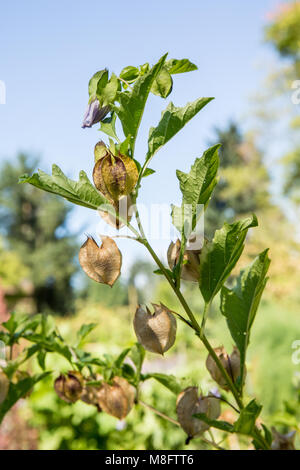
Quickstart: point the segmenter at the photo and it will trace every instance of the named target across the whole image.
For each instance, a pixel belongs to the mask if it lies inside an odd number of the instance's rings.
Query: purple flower
[[[87,108],[83,119],[82,128],[91,127],[95,124],[103,120],[110,110],[109,106],[100,107],[99,101],[96,97],[88,106]]]

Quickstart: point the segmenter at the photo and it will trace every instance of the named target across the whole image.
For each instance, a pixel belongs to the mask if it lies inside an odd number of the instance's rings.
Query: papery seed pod
[[[119,230],[121,228],[125,225],[124,221],[130,222],[134,211],[134,207],[132,204],[132,200],[130,196],[122,196],[118,201],[113,203],[113,206],[115,210],[115,214],[101,210],[98,211],[100,215],[106,223]]]
[[[120,154],[116,156],[107,150],[107,154],[101,158],[97,159],[96,163],[93,170],[93,180],[96,187],[108,200],[116,202],[124,195],[128,195],[133,191],[138,179],[138,170],[134,160],[127,156]],[[99,148],[97,149],[98,143],[95,148],[95,159]],[[104,152],[103,146],[101,146],[101,152]]]
[[[89,237],[79,250],[79,261],[82,268],[90,278],[97,282],[112,286],[119,277],[122,263],[122,256],[115,242],[109,237],[102,237],[102,245],[99,247],[96,242],[92,237]]]
[[[109,112],[110,110],[109,106],[100,107],[100,103],[96,97],[94,100],[89,103],[85,112],[82,125],[82,128],[91,127],[95,124],[103,120]]]
[[[295,441],[296,431],[290,431],[289,433],[283,434],[279,433],[274,427],[272,427],[273,441],[271,446],[272,450],[295,450],[294,439]]]
[[[181,426],[186,433],[191,438],[209,429],[209,425],[192,415],[199,413],[204,413],[210,419],[217,419],[219,416],[221,411],[220,406],[220,402],[218,398],[212,395],[198,397],[198,392],[197,387],[189,387],[179,394],[176,405],[178,420]]]
[[[146,350],[155,353],[162,354],[172,347],[175,341],[177,328],[176,319],[172,313],[163,305],[153,304],[154,308],[154,312],[153,315],[147,307],[147,312],[140,306],[137,308],[134,319],[134,329],[138,340]]]
[[[83,390],[84,380],[81,374],[77,371],[69,371],[66,375],[62,374],[56,379],[54,384],[54,388],[57,394],[60,398],[68,403],[74,403],[81,398],[81,395]]]
[[[0,405],[4,402],[7,396],[9,388],[9,380],[5,373],[1,371],[0,372]]]
[[[235,383],[238,378],[240,374],[240,352],[235,346],[232,353],[230,357],[226,352],[223,346],[214,349],[215,352],[222,364],[225,369],[234,383]],[[225,390],[229,390],[228,385],[225,379],[221,373],[213,357],[209,354],[206,361],[206,366],[212,378],[217,382],[219,386]]]
[[[98,402],[98,398],[99,392],[101,388],[100,386],[96,386],[86,385],[83,389],[80,399],[87,404],[93,405],[97,407],[99,412],[100,410],[101,412],[101,408]]]
[[[186,249],[184,253],[183,259],[183,263],[181,271],[181,279],[188,281],[198,282],[199,278],[199,268],[200,264],[199,255],[202,250],[190,250]],[[172,270],[179,260],[180,253],[181,243],[179,239],[175,243],[171,242],[168,249],[167,254],[168,263],[171,270]]]
[[[113,416],[121,420],[125,418],[133,407],[135,396],[135,390],[133,386],[131,386],[127,380],[121,377],[114,377],[112,385],[105,383],[102,384],[98,394],[98,403],[101,408],[104,412]]]

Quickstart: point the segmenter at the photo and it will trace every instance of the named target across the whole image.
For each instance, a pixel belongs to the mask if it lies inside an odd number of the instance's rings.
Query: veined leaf
[[[149,94],[155,79],[161,70],[166,60],[167,54],[165,54],[148,72],[138,78],[134,84],[132,91],[119,92],[118,95],[119,107],[115,106],[113,108],[121,121],[123,130],[126,137],[130,134],[132,141],[132,150],[134,147],[135,141],[146,103]]]
[[[62,171],[57,165],[53,165],[52,170],[52,176],[40,170],[31,176],[26,174],[21,176],[19,180],[20,183],[29,183],[45,191],[53,193],[63,197],[75,204],[83,206],[92,209],[97,210],[101,204],[110,204],[96,189],[92,184],[83,170],[79,174],[79,181],[74,181],[66,177]]]
[[[168,375],[160,373],[153,373],[149,374],[146,374],[145,379],[153,378],[154,379],[163,385],[176,395],[180,395],[179,394],[182,390],[182,389],[176,378],[172,375]]]
[[[265,250],[255,259],[251,265],[241,272],[233,289],[223,287],[221,291],[221,310],[226,319],[231,335],[237,346],[241,355],[241,377],[244,377],[244,365],[246,357],[246,352],[250,337],[250,331],[254,321],[261,297],[267,281],[266,275],[271,261],[268,257],[268,250]]]
[[[166,62],[165,66],[171,75],[172,74],[176,74],[188,72],[193,71],[198,69],[198,67],[187,59],[171,59]]]
[[[159,96],[163,98],[166,98],[171,93],[173,85],[173,81],[171,76],[168,70],[164,67],[163,67],[160,72],[155,79],[152,86],[151,91],[154,94]]]
[[[217,182],[217,174],[219,163],[218,150],[221,144],[218,144],[205,151],[202,157],[196,159],[189,173],[184,173],[178,170],[176,173],[180,183],[180,188],[183,196],[182,201],[182,205],[180,208],[173,206],[172,215],[173,223],[177,228],[181,233],[184,225],[186,239],[195,228],[197,221],[197,205],[206,205],[210,198],[213,190]],[[188,206],[190,210],[187,212]]]
[[[100,128],[99,130],[104,133],[111,137],[117,141],[119,141],[118,137],[116,133],[115,125],[116,121],[116,117],[117,117],[115,113],[113,113],[112,116],[104,119],[100,122]]]
[[[233,425],[225,421],[219,420],[215,420],[208,418],[206,414],[204,413],[195,413],[197,414],[193,415],[194,417],[199,419],[207,424],[211,427],[213,427],[217,429],[231,433],[233,433],[234,429]]]
[[[225,223],[222,229],[216,231],[213,240],[205,244],[200,255],[200,270],[199,287],[206,303],[210,302],[220,289],[224,283],[239,259],[244,248],[244,242],[247,232],[250,227],[254,227],[258,225],[256,216],[254,215],[232,224]]]
[[[240,415],[238,419],[234,424],[234,431],[241,434],[252,435],[255,425],[256,420],[261,412],[262,406],[256,403],[255,399],[249,402],[247,406],[241,410]]]
[[[189,103],[183,107],[175,107],[173,103],[170,103],[166,109],[162,114],[161,119],[157,126],[150,128],[148,143],[148,150],[146,158],[148,162],[160,148],[164,145],[185,126],[185,124],[191,120],[204,106],[210,102],[214,98],[201,98]]]

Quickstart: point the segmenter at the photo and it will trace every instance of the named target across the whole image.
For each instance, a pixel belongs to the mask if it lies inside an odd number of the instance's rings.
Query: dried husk
[[[272,450],[295,450],[295,446],[294,442],[296,435],[296,431],[290,431],[289,433],[283,434],[279,433],[274,427],[272,427],[273,441],[271,446]]]
[[[104,143],[101,141],[95,146],[95,158],[96,162],[93,171],[93,180],[96,188],[108,199],[115,202],[125,195],[129,195],[133,190],[138,180],[138,170],[136,164],[133,159],[126,155],[114,155],[106,148]]]
[[[88,237],[86,241],[79,250],[79,261],[82,268],[87,275],[96,282],[106,284],[112,287],[120,275],[122,260],[122,256],[115,242],[109,237],[102,237],[102,245],[99,247],[96,242],[92,237]]]
[[[220,347],[214,349],[214,350],[220,361],[234,383],[235,383],[238,378],[240,374],[240,352],[235,346],[232,353],[230,357],[226,352],[223,346]],[[225,379],[221,373],[213,357],[209,354],[206,361],[206,366],[212,378],[217,382],[219,386],[225,390],[229,390],[228,385]]]
[[[146,350],[155,353],[162,354],[171,348],[175,341],[177,328],[176,319],[172,313],[165,306],[161,305],[153,304],[154,308],[154,311],[153,315],[147,307],[147,312],[140,306],[137,308],[134,319],[134,329],[138,340]]]
[[[125,418],[131,410],[133,406],[135,397],[135,390],[133,386],[131,386],[127,380],[121,377],[116,376],[113,380],[113,384],[103,383],[98,393],[98,404],[104,412],[117,418],[121,420]]]
[[[176,405],[178,420],[181,426],[186,433],[191,438],[209,429],[209,425],[198,419],[192,416],[198,413],[205,413],[209,419],[217,419],[220,414],[220,401],[212,395],[198,397],[198,391],[197,387],[189,387],[179,394]]]
[[[181,271],[181,279],[194,282],[198,282],[199,278],[199,270],[200,262],[199,255],[202,250],[190,250],[186,249],[184,253],[183,259],[183,263]],[[175,243],[171,242],[168,249],[167,254],[168,263],[171,270],[172,270],[179,260],[180,253],[181,243],[179,239]]]
[[[81,395],[83,391],[84,380],[81,374],[77,371],[69,371],[67,375],[62,374],[56,379],[54,384],[54,388],[57,394],[60,398],[68,403],[74,403],[81,398]]]
[[[7,396],[9,388],[9,380],[5,373],[2,371],[0,371],[0,405],[4,402]]]

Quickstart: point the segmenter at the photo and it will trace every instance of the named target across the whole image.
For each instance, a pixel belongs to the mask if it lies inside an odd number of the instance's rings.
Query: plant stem
[[[149,409],[156,414],[161,417],[175,425],[180,427],[180,426],[179,422],[168,416],[150,405],[146,403],[141,400],[139,400],[138,403]]]

